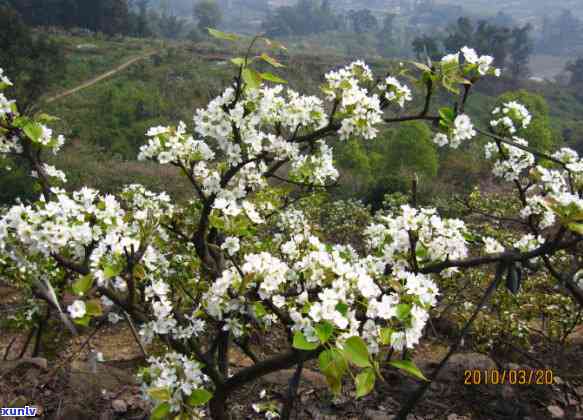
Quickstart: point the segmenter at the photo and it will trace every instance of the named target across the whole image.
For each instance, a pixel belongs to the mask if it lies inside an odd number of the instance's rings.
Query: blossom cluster
[[[412,100],[412,96],[411,91],[409,87],[405,85],[400,83],[395,77],[390,76],[385,79],[384,83],[380,86],[380,90],[385,91],[385,98],[390,102],[394,101],[402,108],[404,107],[405,103]]]
[[[517,129],[526,129],[530,124],[532,120],[532,116],[524,105],[516,101],[510,101],[512,102],[505,103],[500,107],[496,107],[492,112],[494,119],[490,121],[491,127],[496,130],[496,132],[502,135],[514,135],[517,131]]]
[[[52,130],[43,123],[30,121],[26,118],[21,118],[20,127],[26,135],[28,140],[37,145],[50,150],[55,154],[61,149],[64,144],[65,140],[62,135],[54,136]],[[14,100],[9,100],[1,91],[7,87],[12,86],[12,82],[5,76],[2,68],[0,68],[0,123],[9,116],[18,116],[16,105]],[[8,135],[3,129],[0,133],[0,155],[5,154],[21,154],[23,151],[22,139],[15,135]],[[60,172],[57,177],[62,178]]]
[[[4,71],[1,67],[0,70],[0,83],[4,84],[6,88],[13,85],[9,78],[8,77],[4,75]]]
[[[452,127],[449,130],[448,134],[440,133],[436,134],[433,140],[434,143],[441,147],[448,145],[452,148],[456,149],[465,141],[472,139],[477,134],[470,118],[465,114],[461,114],[454,119]]]
[[[338,102],[337,112],[342,118],[339,133],[341,139],[347,139],[352,136],[367,139],[374,139],[378,133],[377,125],[382,121],[382,112],[380,106],[380,97],[376,94],[371,95],[369,91],[363,84],[373,82],[373,77],[370,69],[364,62],[358,61],[338,71],[329,72],[325,75],[326,83],[322,88],[328,100]]]
[[[485,145],[485,155],[486,159],[491,159],[496,158],[492,171],[495,176],[510,181],[518,181],[522,173],[532,167],[535,163],[535,158],[533,154],[513,145],[501,144],[491,142]],[[527,147],[529,142],[519,137],[512,137],[515,144]]]
[[[275,237],[279,247],[279,256],[265,252],[246,255],[241,266],[228,268],[206,294],[204,299],[205,311],[218,320],[224,320],[229,324],[228,328],[237,335],[245,334],[249,316],[269,326],[277,319],[275,314],[265,309],[272,305],[288,313],[294,323],[293,330],[301,332],[308,340],[317,341],[315,326],[328,322],[337,332],[338,346],[348,337],[361,336],[368,344],[371,352],[379,352],[381,329],[390,324],[394,326],[394,340],[390,342],[396,348],[411,347],[416,344],[427,319],[426,310],[435,303],[437,288],[429,278],[402,271],[395,277],[404,284],[402,295],[389,290],[390,281],[384,277],[384,263],[382,258],[369,256],[365,258],[360,257],[350,247],[336,245],[331,247],[324,244],[312,234],[302,213],[297,210],[290,210],[280,217],[280,226],[289,224],[283,232]],[[257,295],[263,309],[258,314],[256,303],[250,303],[244,296]],[[368,317],[364,320],[357,319],[356,310],[360,305]],[[416,303],[406,314],[399,312],[398,308],[408,306],[413,299]]]
[[[461,48],[460,52],[444,56],[441,61],[442,65],[460,64],[460,54],[464,60],[464,73],[468,73],[471,74],[475,72],[480,76],[493,75],[497,77],[501,76],[501,71],[493,66],[494,57],[486,55],[479,56],[475,50],[466,46]]]
[[[176,353],[167,353],[161,357],[152,357],[148,359],[149,366],[140,372],[140,377],[145,398],[156,403],[169,403],[171,412],[180,412],[183,405],[191,405],[190,409],[196,409],[197,401],[201,400],[196,394],[201,392],[205,395],[212,395],[205,390],[209,385],[210,380],[202,371],[202,365],[197,361]]]
[[[409,264],[412,237],[416,243],[416,256],[422,262],[436,262],[448,259],[462,259],[468,255],[467,245],[464,235],[466,228],[464,222],[458,219],[443,219],[438,215],[436,210],[431,208],[416,209],[403,204],[399,215],[379,216],[379,223],[369,226],[365,232],[371,247],[380,251],[387,264]]]

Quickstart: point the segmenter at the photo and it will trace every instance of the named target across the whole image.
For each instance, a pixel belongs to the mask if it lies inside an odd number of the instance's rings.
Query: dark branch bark
[[[304,351],[290,350],[284,353],[263,361],[240,371],[230,378],[225,383],[225,391],[229,394],[239,387],[255,380],[270,373],[285,369],[291,368],[299,363],[314,359],[319,355],[321,349],[317,349],[312,351]]]

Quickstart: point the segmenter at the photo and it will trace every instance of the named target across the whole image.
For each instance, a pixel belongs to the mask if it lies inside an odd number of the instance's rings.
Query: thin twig
[[[3,357],[3,361],[6,361],[8,357],[10,351],[15,341],[17,340],[18,336],[15,336],[9,343],[7,348],[6,349]]]
[[[293,375],[289,382],[288,390],[285,403],[284,402],[281,418],[283,420],[289,420],[294,407],[294,404],[297,397],[297,392],[301,378],[303,367],[303,362],[299,362]]]
[[[402,408],[397,415],[396,420],[405,420],[410,412],[412,411],[430,386],[433,380],[437,378],[441,370],[449,360],[451,356],[457,352],[464,337],[469,330],[477,316],[484,306],[488,301],[495,290],[504,273],[506,266],[505,264],[499,263],[497,268],[495,277],[487,289],[471,317],[464,326],[457,340],[452,346],[448,353],[431,375],[431,380],[423,383],[415,392]]]
[[[130,327],[130,329],[135,340],[139,346],[142,353],[144,357],[147,357],[148,355],[144,347],[132,321],[131,318],[126,311],[123,311],[124,316],[126,319]]]

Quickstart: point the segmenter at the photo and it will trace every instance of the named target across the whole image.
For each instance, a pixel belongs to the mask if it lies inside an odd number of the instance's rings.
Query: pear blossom
[[[77,300],[70,305],[69,304],[68,311],[72,318],[76,319],[85,317],[86,311],[86,307],[85,302],[84,302],[80,300]]]

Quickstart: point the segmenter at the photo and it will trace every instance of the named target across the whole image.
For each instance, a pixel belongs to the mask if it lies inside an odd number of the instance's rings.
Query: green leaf
[[[213,394],[206,390],[201,388],[202,389],[197,389],[193,391],[187,400],[187,404],[194,407],[203,405],[207,403],[212,398]]]
[[[349,307],[347,304],[340,302],[342,303],[338,303],[335,308],[338,312],[344,316],[346,316],[348,311]]]
[[[35,122],[32,122],[27,124],[23,127],[23,131],[24,131],[28,138],[34,142],[38,141],[42,135],[43,131],[41,125]]]
[[[391,336],[393,332],[394,331],[390,328],[382,328],[380,332],[380,344],[383,345],[389,345],[391,342]]]
[[[428,257],[429,253],[427,247],[426,248],[423,244],[419,243],[417,246],[416,251],[416,256],[422,260],[424,260]]]
[[[316,342],[309,342],[305,337],[300,331],[296,331],[293,338],[293,342],[292,346],[297,349],[309,351],[317,349],[319,347],[320,343]]]
[[[122,267],[117,266],[112,264],[108,264],[108,265],[104,267],[104,275],[105,279],[110,279],[118,276],[123,271]]]
[[[439,114],[441,118],[445,121],[449,122],[453,122],[455,118],[455,113],[453,109],[448,107],[444,107],[439,109]]]
[[[340,394],[342,389],[342,378],[348,369],[348,363],[342,352],[338,349],[333,348],[320,353],[319,358],[320,371],[325,375],[327,382],[334,394]]]
[[[390,362],[390,365],[404,371],[421,380],[428,381],[428,380],[414,363],[410,360],[394,360]]]
[[[18,115],[18,107],[16,103],[17,102],[12,102],[10,106],[11,112],[14,115]]]
[[[404,321],[408,319],[410,315],[412,309],[410,305],[406,304],[398,304],[396,307],[396,313],[399,320]]]
[[[134,267],[133,272],[134,278],[138,280],[142,280],[145,278],[146,274],[144,266],[140,264],[136,264]]]
[[[324,374],[334,376],[338,378],[342,377],[348,369],[348,362],[344,356],[343,352],[336,348],[331,348],[333,349],[326,350],[320,353],[319,358],[320,369]]]
[[[267,38],[264,37],[263,39],[268,46],[272,48],[286,50],[287,52],[287,48],[281,43],[277,41],[271,40]]]
[[[260,77],[264,80],[269,81],[275,83],[283,84],[287,84],[288,82],[284,79],[280,78],[277,76],[269,72],[263,72],[265,73],[260,73]]]
[[[75,294],[79,296],[83,296],[85,294],[89,291],[93,284],[93,275],[89,274],[81,277],[73,284],[72,289]]]
[[[329,339],[333,333],[334,329],[333,325],[328,322],[324,322],[317,324],[315,327],[316,332],[321,343],[326,343]]]
[[[59,118],[45,113],[39,113],[35,118],[39,121],[43,123],[49,123],[61,120]]]
[[[231,62],[232,63],[237,66],[240,67],[245,65],[245,58],[239,57],[235,57],[230,60]]]
[[[368,348],[366,344],[363,339],[357,336],[347,339],[344,346],[344,352],[350,361],[357,366],[362,368],[371,367],[369,356]]]
[[[241,38],[237,35],[232,33],[227,33],[210,28],[207,28],[210,35],[215,38],[228,41],[235,41],[240,39]]]
[[[420,63],[416,62],[411,62],[411,64],[420,70],[424,72],[431,72],[431,68],[425,64]]]
[[[583,224],[579,223],[571,223],[567,225],[567,227],[568,229],[580,235],[583,235]]]
[[[375,385],[376,377],[374,370],[371,368],[365,370],[357,375],[355,380],[356,390],[356,397],[359,398],[369,394],[373,390]]]
[[[169,389],[167,388],[152,388],[147,391],[147,393],[151,398],[156,400],[159,401],[169,401],[172,397]]]
[[[87,327],[89,324],[91,320],[91,316],[88,314],[87,314],[81,318],[75,318],[73,321],[75,324]]]
[[[245,83],[249,88],[249,89],[254,90],[259,88],[260,87],[262,78],[260,74],[256,71],[250,68],[247,67],[243,69],[242,76]]]
[[[220,230],[224,230],[225,228],[225,222],[221,217],[217,215],[216,215],[214,211],[209,218],[210,226],[216,228]]]
[[[267,315],[267,311],[263,304],[259,302],[258,302],[253,305],[253,306],[256,316],[261,319]]]
[[[285,67],[284,65],[279,62],[274,58],[264,53],[262,53],[259,58],[271,65],[277,68],[280,68]]]
[[[171,407],[169,403],[168,402],[164,402],[164,403],[158,405],[152,412],[150,416],[150,420],[162,420],[167,419],[171,411]]]
[[[94,299],[89,301],[85,302],[87,315],[94,316],[98,316],[102,315],[102,310],[101,303],[98,299]]]

